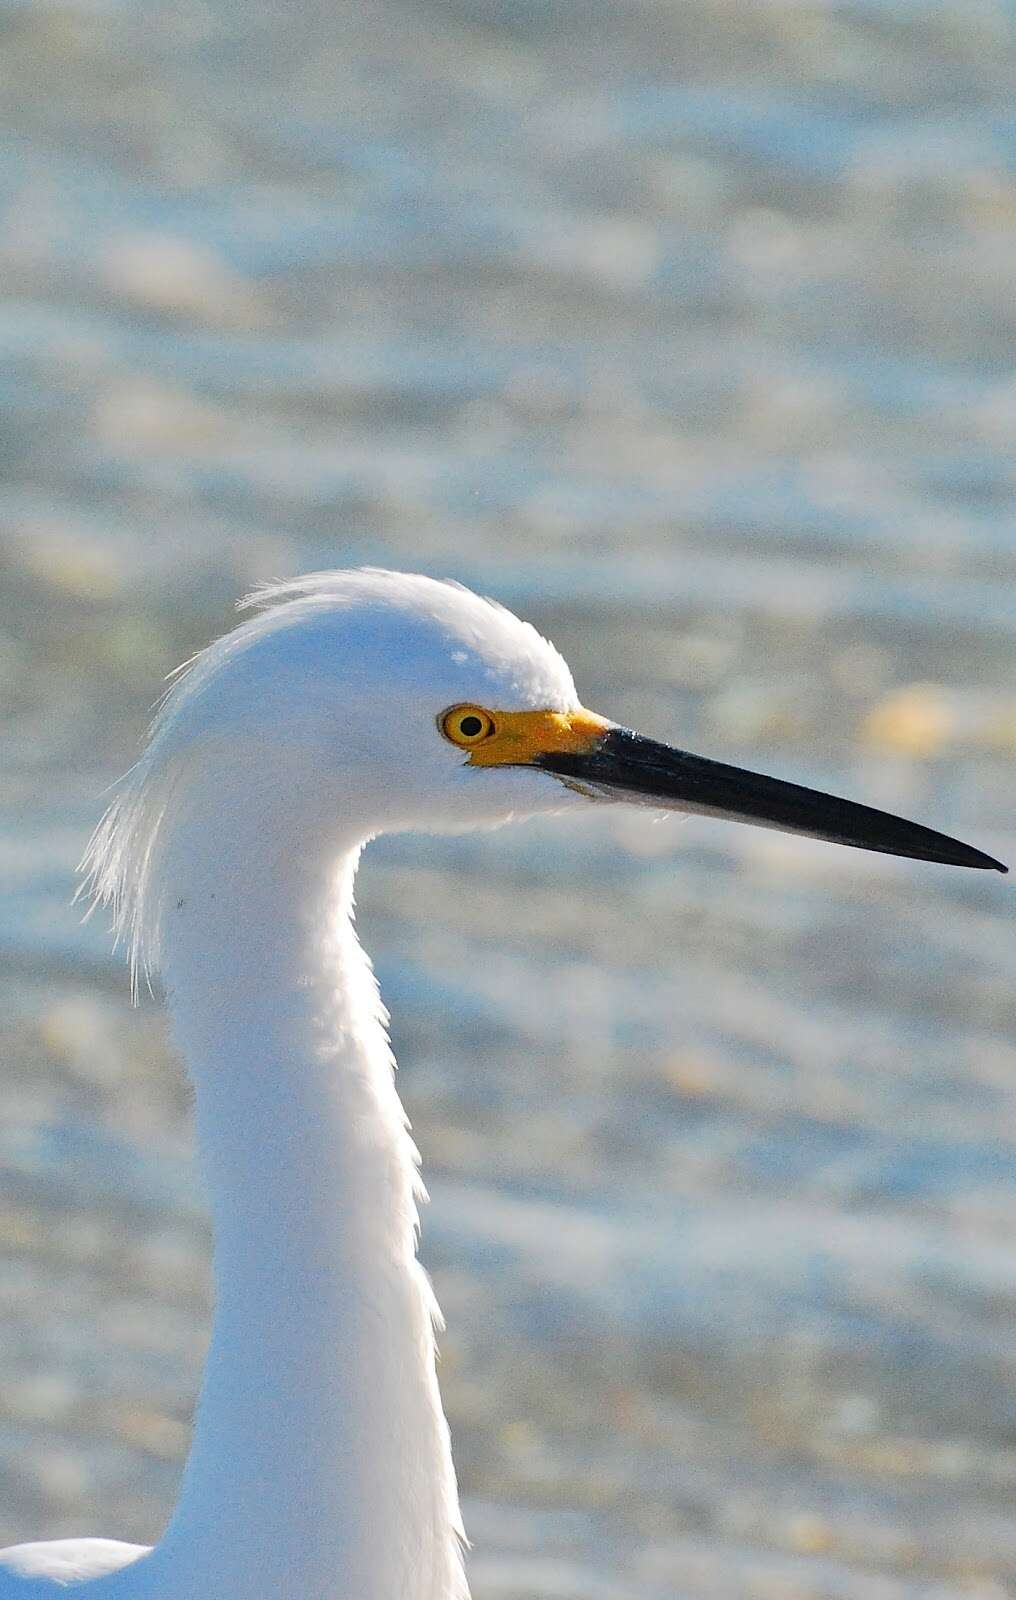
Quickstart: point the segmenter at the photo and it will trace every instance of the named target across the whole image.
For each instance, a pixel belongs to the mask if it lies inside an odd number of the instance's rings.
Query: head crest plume
[[[502,635],[505,651],[517,650],[522,639],[554,659],[568,681],[570,676],[554,649],[532,628],[495,601],[481,598],[454,580],[444,580],[371,568],[320,572],[257,586],[238,603],[238,610],[249,613],[236,628],[203,649],[169,675],[169,686],[157,705],[142,755],[116,786],[113,798],[91,838],[79,869],[85,874],[76,898],[90,900],[89,916],[98,905],[110,908],[117,943],[128,947],[134,993],[159,962],[159,907],[153,889],[154,869],[177,791],[187,771],[187,740],[179,734],[187,719],[182,714],[196,705],[211,681],[267,634],[327,610],[340,610],[364,601],[413,609],[438,621],[453,617],[460,626],[464,617],[477,639]]]

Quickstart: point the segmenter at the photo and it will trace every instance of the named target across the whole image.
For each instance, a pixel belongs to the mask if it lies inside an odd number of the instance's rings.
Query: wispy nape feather
[[[153,731],[149,748],[116,786],[117,792],[91,836],[78,869],[84,875],[74,897],[75,903],[87,899],[86,920],[101,906],[111,911],[115,948],[127,945],[132,996],[136,1002],[142,977],[150,987],[152,972],[158,963],[158,924],[151,914],[151,869],[168,804],[168,795],[156,780],[157,763],[152,754],[158,731]]]

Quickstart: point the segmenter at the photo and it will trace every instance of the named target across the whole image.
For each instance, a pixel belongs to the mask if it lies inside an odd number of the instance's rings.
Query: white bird
[[[212,1337],[180,1499],[165,1536],[152,1548],[90,1538],[20,1545],[0,1553],[0,1600],[42,1600],[76,1590],[95,1600],[467,1600],[456,1480],[434,1367],[438,1308],[415,1253],[421,1188],[417,1155],[395,1087],[384,1008],[353,925],[353,878],[364,843],[382,832],[473,828],[611,799],[738,818],[894,854],[1006,870],[980,852],[879,812],[672,750],[582,709],[566,662],[532,626],[453,583],[369,569],[313,575],[258,592],[249,618],[183,668],[157,716],[150,741],[95,833],[86,858],[91,890],[129,940],[134,970],[161,969],[176,1044],[194,1084],[198,1140],[214,1217],[216,1302]]]

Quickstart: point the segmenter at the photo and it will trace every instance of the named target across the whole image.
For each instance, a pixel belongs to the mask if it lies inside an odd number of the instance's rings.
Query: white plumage
[[[150,742],[95,834],[86,860],[94,893],[111,907],[137,967],[160,967],[177,1044],[194,1083],[199,1147],[215,1220],[215,1326],[181,1498],[166,1536],[154,1550],[94,1539],[21,1546],[0,1555],[0,1597],[30,1600],[82,1585],[99,1600],[457,1600],[466,1595],[455,1479],[433,1363],[438,1308],[416,1257],[418,1159],[393,1082],[385,1013],[352,925],[353,877],[363,843],[381,830],[466,827],[581,802],[548,773],[513,768],[483,774],[464,770],[462,753],[440,735],[434,717],[449,704],[473,700],[519,710],[576,705],[572,676],[554,648],[512,614],[453,585],[400,574],[360,572],[317,575],[258,593],[254,615],[182,670],[157,716]]]
[[[24,1545],[0,1553],[0,1600],[48,1600],[77,1588],[91,1600],[467,1600],[457,1490],[435,1371],[436,1302],[415,1256],[420,1186],[417,1154],[395,1088],[383,1006],[353,927],[353,883],[360,852],[372,835],[405,829],[456,830],[615,797],[751,820],[876,849],[981,867],[999,864],[924,828],[647,741],[581,710],[566,663],[530,625],[458,586],[417,576],[367,571],[316,575],[259,592],[248,620],[182,669],[158,713],[147,750],[126,778],[88,848],[88,886],[129,943],[134,971],[161,970],[176,1043],[194,1085],[197,1136],[214,1220],[216,1305],[212,1339],[180,1500],[164,1538],[152,1549],[91,1538]]]

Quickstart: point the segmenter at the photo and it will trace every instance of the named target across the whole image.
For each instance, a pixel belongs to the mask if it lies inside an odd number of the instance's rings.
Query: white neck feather
[[[479,775],[437,730],[441,708],[476,699],[498,707],[566,711],[578,706],[571,675],[558,653],[527,624],[459,587],[412,575],[367,571],[311,575],[267,592],[263,608],[185,666],[156,717],[148,747],[122,784],[86,852],[87,888],[130,942],[137,970],[158,965],[165,981],[175,1036],[195,1086],[197,1130],[212,1203],[217,1301],[211,1349],[179,1506],[162,1544],[93,1593],[125,1600],[466,1600],[455,1477],[435,1376],[434,1299],[416,1259],[418,1163],[394,1084],[382,1007],[352,924],[354,871],[363,842],[380,829],[476,827],[584,802],[544,773],[515,764]]]
[[[269,784],[259,797],[239,793],[230,807],[219,789],[188,807],[160,862],[162,962],[175,1038],[195,1085],[197,1133],[215,1221],[216,1312],[204,1384],[178,1508],[165,1538],[145,1564],[155,1594],[196,1600],[467,1600],[454,1472],[435,1374],[435,1302],[416,1256],[418,1161],[393,1080],[384,1016],[368,960],[352,929],[353,881],[364,831],[350,827],[344,840],[269,805]]]

